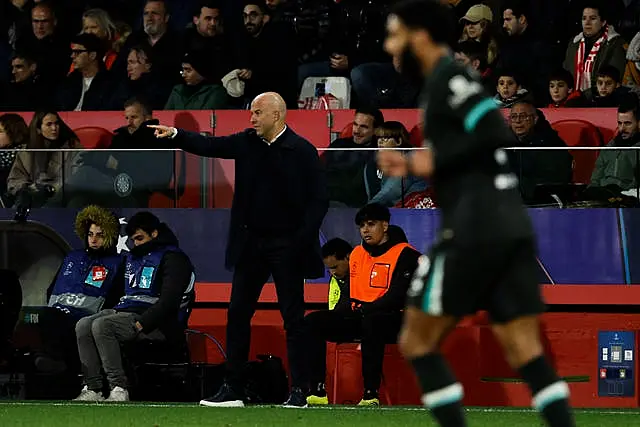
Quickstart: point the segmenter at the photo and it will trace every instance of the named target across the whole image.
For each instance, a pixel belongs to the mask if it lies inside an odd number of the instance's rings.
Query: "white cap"
[[[223,86],[231,97],[238,98],[244,95],[245,87],[245,82],[238,77],[239,69],[235,69],[226,75],[221,79]]]

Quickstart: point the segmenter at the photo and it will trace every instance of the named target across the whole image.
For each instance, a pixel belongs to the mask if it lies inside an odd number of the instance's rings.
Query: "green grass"
[[[182,404],[146,404],[142,403],[120,404],[87,404],[32,402],[0,402],[0,427],[59,427],[88,427],[92,426],[109,427],[189,427],[193,426],[230,427],[318,427],[322,426],[339,427],[381,426],[396,427],[437,427],[426,410],[415,408],[356,409],[351,407],[340,407],[297,409],[272,407],[228,408],[208,408]],[[534,411],[509,408],[484,409],[480,408],[469,408],[467,414],[470,427],[533,427],[544,426],[538,415]],[[581,427],[629,427],[640,426],[640,412],[631,410],[580,410],[576,411],[577,424]]]

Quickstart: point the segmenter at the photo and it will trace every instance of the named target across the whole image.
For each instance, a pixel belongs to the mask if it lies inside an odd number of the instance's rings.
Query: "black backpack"
[[[12,338],[15,326],[18,320],[22,304],[22,291],[18,276],[15,272],[8,270],[0,269],[0,359],[6,359],[9,355],[12,347],[10,343]]]
[[[245,392],[246,396],[250,403],[269,404],[281,404],[285,402],[288,396],[288,381],[282,360],[278,357],[271,355],[258,355],[258,360],[249,362],[248,361],[246,374],[247,384]]]

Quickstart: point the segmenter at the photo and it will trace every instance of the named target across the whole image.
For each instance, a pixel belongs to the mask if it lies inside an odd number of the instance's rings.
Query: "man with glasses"
[[[509,117],[510,127],[517,139],[516,147],[539,147],[541,150],[508,150],[510,165],[519,178],[520,191],[525,203],[532,204],[543,200],[537,200],[536,191],[536,186],[540,184],[567,184],[571,182],[572,176],[572,166],[573,158],[567,150],[543,150],[548,147],[568,147],[546,119],[543,113],[535,108],[533,104],[524,101],[515,104],[511,109]]]
[[[75,70],[69,74],[58,89],[58,98],[57,103],[59,111],[86,111],[107,110],[110,106],[109,101],[111,96],[109,75],[102,61],[104,54],[104,48],[101,40],[93,34],[81,34],[74,37],[71,42],[71,57]]]

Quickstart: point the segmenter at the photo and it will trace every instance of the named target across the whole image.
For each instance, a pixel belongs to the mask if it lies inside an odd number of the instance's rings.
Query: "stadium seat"
[[[568,146],[577,147],[600,147],[604,145],[603,137],[598,128],[591,123],[580,119],[569,119],[556,122],[551,125],[553,129],[557,131],[559,135],[565,142]],[[588,184],[591,179],[591,175],[600,151],[594,150],[569,150],[573,158],[573,183],[580,184]]]
[[[325,89],[327,94],[331,94],[340,100],[342,109],[349,109],[350,105],[351,91],[351,83],[346,77],[307,77],[304,82],[299,96],[298,103],[300,109],[305,109],[315,97],[315,92],[316,84],[321,83],[325,83]]]
[[[90,126],[74,129],[74,131],[78,137],[80,142],[83,147],[89,149],[96,148],[101,149],[108,148],[112,142],[113,133],[106,129],[99,127]]]
[[[411,129],[410,134],[410,144],[415,147],[422,147],[424,141],[423,128],[422,124],[417,124]]]
[[[340,131],[339,138],[351,138],[353,135],[353,122],[350,122]]]

